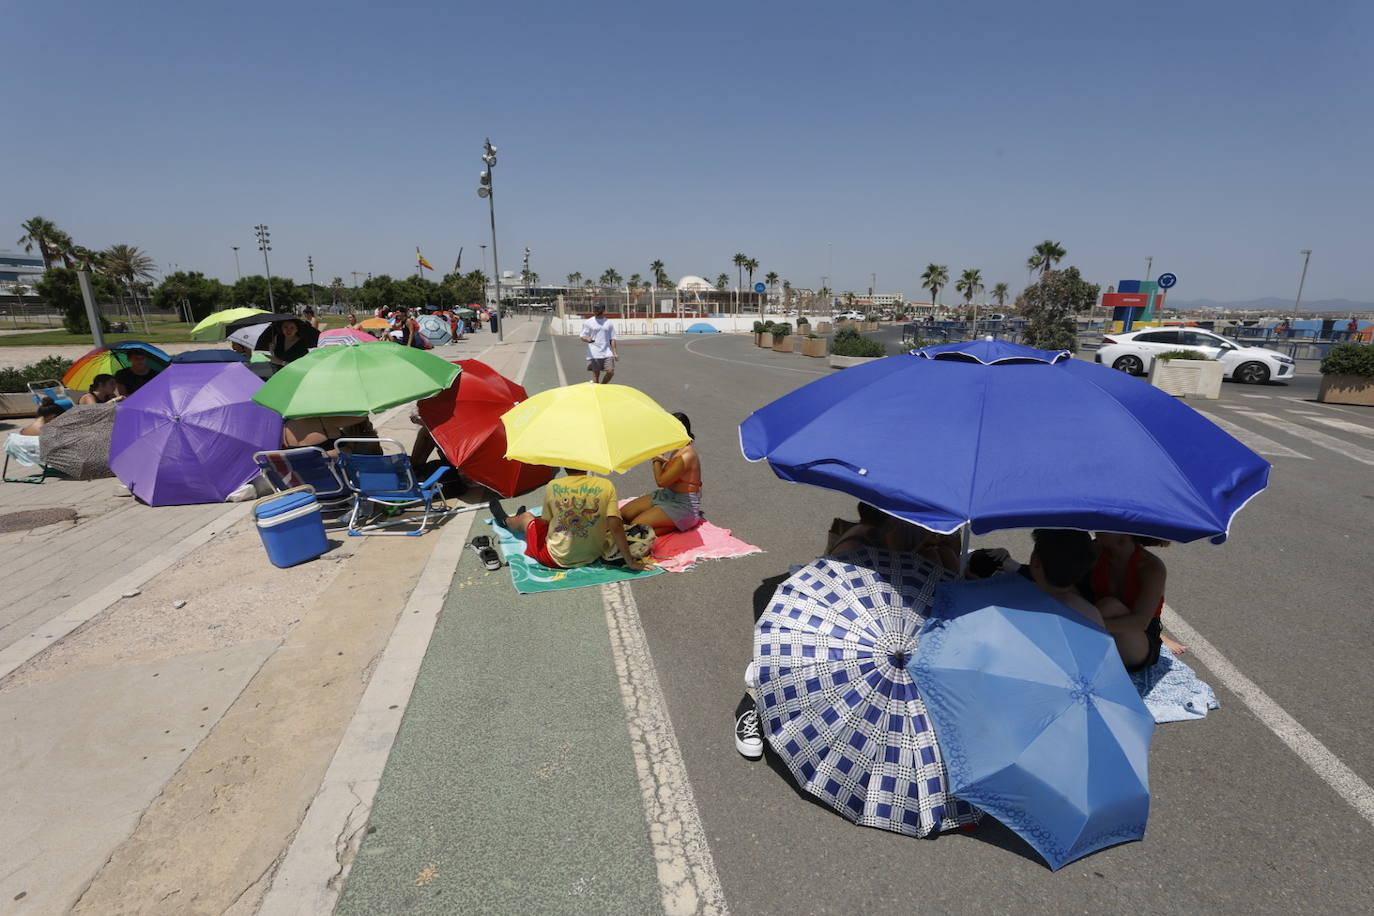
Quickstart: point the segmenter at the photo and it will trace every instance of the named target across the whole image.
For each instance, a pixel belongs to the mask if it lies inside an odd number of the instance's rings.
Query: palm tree
[[[668,285],[668,278],[663,260],[654,260],[650,266],[653,276],[655,286],[664,287]]]
[[[40,216],[34,216],[20,225],[25,234],[18,239],[16,244],[24,246],[25,252],[31,253],[36,245],[37,246],[45,271],[51,267],[51,263],[58,256],[58,246],[62,233],[54,223]]]
[[[743,286],[743,268],[749,259],[748,256],[742,253],[736,253],[732,260],[737,269],[736,305],[738,311],[739,294]]]
[[[785,311],[790,309],[790,304],[792,293],[792,286],[789,280],[783,280],[783,303]]]
[[[599,279],[600,285],[606,287],[618,287],[622,280],[621,275],[613,268],[609,268],[602,273]]]
[[[582,276],[580,272],[573,272],[566,275],[566,282],[569,287],[579,285],[582,279]]]
[[[748,275],[750,287],[752,288],[753,282],[753,278],[754,272],[760,267],[758,260],[751,257],[746,260],[743,266]]]
[[[101,254],[103,273],[124,283],[132,296],[135,284],[152,280],[155,265],[153,259],[136,246],[124,244],[115,244]]]
[[[774,271],[770,271],[765,276],[765,281],[769,286],[771,288],[776,284],[779,279],[779,275]]]
[[[724,273],[720,273],[716,279],[715,286],[717,290],[723,291],[727,289],[728,285],[728,275]]]
[[[928,265],[921,277],[922,283],[922,288],[930,289],[932,294],[932,305],[937,305],[939,290],[949,283],[948,266],[933,264]]]
[[[1041,266],[1042,276],[1054,268],[1055,264],[1066,256],[1066,250],[1060,243],[1047,239],[1035,247],[1034,252],[1042,258]]]
[[[1034,271],[1040,269],[1044,263],[1044,259],[1042,255],[1038,254],[1034,254],[1027,259],[1028,285],[1030,281],[1030,278]]]
[[[1005,301],[1009,293],[1008,285],[1003,282],[998,282],[991,290],[991,295],[997,301],[999,309],[1005,308]]]
[[[956,289],[964,294],[966,306],[971,305],[973,299],[982,288],[982,278],[980,269],[965,269],[959,280],[955,282]]]

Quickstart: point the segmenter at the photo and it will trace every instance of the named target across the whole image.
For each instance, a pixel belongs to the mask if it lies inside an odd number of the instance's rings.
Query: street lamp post
[[[487,246],[486,244],[480,244],[479,246],[481,250],[482,260],[482,272],[485,279],[486,276],[486,259],[485,255]]]
[[[1300,308],[1301,297],[1312,249],[1304,249],[1298,252],[1304,256],[1304,261],[1295,303],[1295,317]]]
[[[1147,256],[1147,265],[1144,280],[1149,281],[1152,268],[1153,256]]]
[[[239,246],[235,245],[236,246],[231,246],[234,252],[236,267],[236,279],[241,280],[242,278],[238,252],[239,252]]]
[[[269,227],[265,224],[259,224],[254,227],[258,243],[259,250],[263,253],[266,275],[270,311],[275,313],[275,309],[271,283],[270,265],[267,253],[271,250]]]
[[[312,311],[316,303],[315,281],[313,275],[313,256],[308,254],[307,259],[311,288],[311,299]]]
[[[497,161],[496,155],[497,149],[487,137],[482,158],[486,168],[481,174],[478,195],[488,200],[492,236],[493,266],[493,273],[495,284],[495,314],[499,341],[504,343],[504,323],[501,319],[501,294],[498,251],[497,246],[492,179],[492,171]]]

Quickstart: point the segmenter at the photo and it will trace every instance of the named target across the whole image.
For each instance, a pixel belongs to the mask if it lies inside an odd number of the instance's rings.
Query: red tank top
[[[1144,549],[1137,545],[1128,561],[1122,595],[1116,595],[1128,608],[1133,607],[1139,596],[1140,588],[1138,570],[1140,562],[1144,555]],[[1091,571],[1091,585],[1097,599],[1113,594],[1110,558],[1104,551]],[[1164,600],[1162,595],[1159,604],[1154,613],[1153,617],[1161,617]]]

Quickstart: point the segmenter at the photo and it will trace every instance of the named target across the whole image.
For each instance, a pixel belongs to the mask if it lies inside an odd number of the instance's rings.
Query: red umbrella
[[[505,497],[511,497],[543,486],[554,477],[557,469],[510,460],[504,457],[507,445],[505,431],[500,416],[529,396],[524,388],[478,360],[453,360],[463,371],[453,386],[417,403],[421,418],[445,456],[468,477]]]

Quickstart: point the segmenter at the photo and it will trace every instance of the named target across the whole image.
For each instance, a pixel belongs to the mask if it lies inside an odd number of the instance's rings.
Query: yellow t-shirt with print
[[[605,478],[582,474],[558,478],[547,484],[542,516],[549,524],[546,540],[549,555],[564,568],[572,568],[589,564],[601,558],[607,535],[607,517],[619,517],[618,500],[614,485]]]

